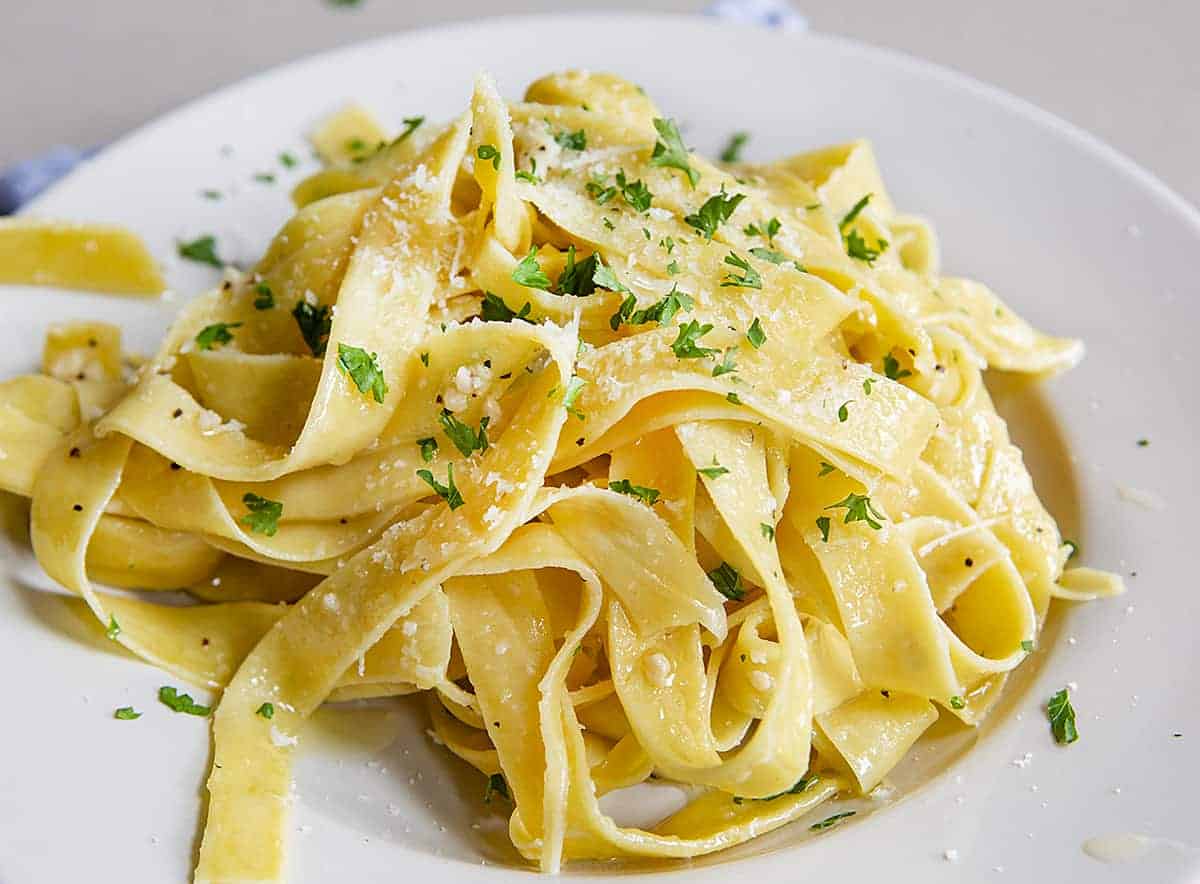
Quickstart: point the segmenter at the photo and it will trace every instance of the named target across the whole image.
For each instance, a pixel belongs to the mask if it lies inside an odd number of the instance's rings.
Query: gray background
[[[708,5],[698,0],[436,0],[362,0],[353,8],[339,8],[321,0],[0,0],[0,167],[58,143],[85,145],[102,143],[181,102],[252,73],[315,51],[415,26],[508,13],[632,8],[692,13]],[[816,31],[849,36],[935,61],[1000,86],[1086,128],[1149,168],[1196,205],[1200,198],[1200,0],[1012,0],[989,3],[978,0],[794,0]]]

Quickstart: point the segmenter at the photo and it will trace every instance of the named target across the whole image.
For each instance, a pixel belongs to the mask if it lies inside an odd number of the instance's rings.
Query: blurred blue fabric
[[[0,216],[11,214],[98,151],[98,147],[81,149],[60,144],[40,156],[16,164],[0,173]],[[757,24],[786,31],[799,32],[807,29],[807,21],[785,0],[718,0],[705,10],[706,15],[741,22]]]

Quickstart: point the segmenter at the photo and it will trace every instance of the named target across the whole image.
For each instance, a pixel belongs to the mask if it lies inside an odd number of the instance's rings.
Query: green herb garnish
[[[511,273],[511,277],[514,282],[527,287],[543,290],[549,290],[551,285],[550,280],[542,270],[537,260],[537,246],[531,246],[529,253],[521,260]]]
[[[228,330],[240,327],[243,323],[217,323],[206,326],[195,337],[195,342],[199,349],[204,351],[211,350],[214,346],[223,345],[233,340],[233,334]]]
[[[134,707],[128,706],[115,709],[113,717],[118,720],[135,720],[141,717],[141,713],[135,710]]]
[[[362,348],[338,343],[338,366],[354,383],[360,393],[371,393],[376,403],[383,403],[388,388],[376,353],[369,353]]]
[[[279,520],[282,514],[283,508],[282,502],[270,500],[250,492],[243,494],[242,501],[250,511],[239,519],[239,523],[247,527],[253,532],[272,537],[277,533]]]
[[[849,493],[846,498],[834,504],[825,507],[825,509],[845,508],[846,512],[843,522],[847,524],[859,521],[864,521],[873,529],[878,530],[882,527],[878,520],[883,520],[887,518],[876,510],[870,500],[869,496]]]
[[[575,151],[582,151],[586,149],[587,143],[586,133],[582,128],[573,132],[562,131],[554,134],[554,141],[562,148]]]
[[[301,334],[314,356],[319,357],[324,355],[329,335],[331,330],[332,318],[329,307],[324,305],[313,305],[302,299],[296,303],[292,313]]]
[[[417,476],[427,483],[437,495],[447,502],[451,510],[461,507],[465,502],[455,484],[453,474],[453,463],[447,463],[447,484],[443,485],[434,478],[430,470],[424,469],[416,471]]]
[[[585,420],[585,415],[576,407],[576,402],[587,382],[584,379],[574,375],[568,382],[563,397],[563,406],[567,413],[581,420]]]
[[[629,479],[623,479],[616,481],[610,481],[608,487],[612,491],[637,498],[648,505],[653,505],[660,496],[659,490],[652,488],[632,484]]]
[[[856,815],[856,811],[851,810],[834,814],[816,823],[812,824],[809,828],[813,831],[822,831],[830,828],[838,824],[845,819]]]
[[[709,324],[701,324],[696,320],[692,320],[687,323],[679,326],[677,338],[671,345],[671,349],[679,359],[694,358],[704,358],[719,352],[715,349],[700,347],[697,343],[698,339],[712,330],[713,326]]]
[[[728,271],[720,284],[721,287],[739,287],[761,289],[762,285],[761,275],[746,260],[732,252],[724,258],[724,263],[743,271],[742,276]]]
[[[745,198],[744,194],[727,195],[722,184],[722,189],[704,202],[696,213],[685,216],[683,221],[700,232],[706,240],[711,241],[714,235],[721,224],[728,220],[737,207]]]
[[[121,632],[119,624],[114,615],[110,614],[110,620],[105,632],[106,636],[109,640],[116,640]]]
[[[449,409],[442,409],[438,419],[446,435],[455,446],[464,456],[468,457],[475,451],[485,452],[490,446],[485,432],[490,419],[486,416],[481,418],[478,432],[472,430],[470,426],[458,420]]]
[[[518,312],[512,311],[503,300],[492,292],[488,291],[484,293],[484,299],[481,306],[481,318],[485,321],[505,322],[517,319],[532,323],[528,317],[531,311],[531,303],[527,301]]]
[[[264,281],[259,281],[255,287],[256,296],[253,305],[258,310],[265,310],[275,308],[275,301],[273,292],[268,283]]]
[[[760,530],[763,537],[769,541],[773,541],[775,537],[775,526],[765,522],[760,524]]]
[[[723,562],[719,567],[706,573],[716,590],[727,598],[734,601],[740,601],[744,598],[746,590],[742,582],[741,576],[738,570],[727,563]]]
[[[730,137],[726,145],[719,155],[720,162],[731,163],[739,162],[742,149],[750,137],[748,133],[744,132],[735,132]]]
[[[912,375],[911,371],[907,369],[901,369],[899,361],[889,353],[883,357],[883,367],[885,376],[891,380],[898,380]]]
[[[256,714],[266,719],[270,719],[273,718],[274,712],[274,705],[269,702],[264,702],[256,709]]]
[[[780,230],[782,225],[778,218],[773,217],[765,221],[757,222],[746,225],[743,229],[743,233],[748,236],[759,236],[764,238],[768,241],[768,245],[773,245],[773,240]]]
[[[753,321],[746,334],[747,339],[755,349],[759,349],[765,342],[767,337],[761,325],[760,319],[756,316]]]
[[[501,162],[501,153],[496,147],[490,144],[482,144],[477,147],[476,156],[480,159],[486,161],[491,161],[494,170],[498,170]]]
[[[684,172],[694,189],[701,175],[689,164],[689,153],[683,142],[677,127],[672,119],[657,118],[652,121],[660,138],[656,141],[650,161],[651,166],[674,168]]]
[[[489,776],[485,789],[484,798],[484,803],[491,803],[493,794],[499,795],[506,800],[511,800],[507,783],[503,774],[497,773]]]
[[[217,268],[222,268],[225,262],[220,259],[216,252],[216,241],[213,235],[205,235],[189,242],[181,242],[176,245],[180,257],[196,262],[208,264]]]
[[[697,469],[697,472],[709,479],[716,479],[730,472],[729,469],[722,466],[718,463],[714,454],[711,466]]]
[[[816,524],[821,533],[823,542],[828,542],[829,538],[831,522],[830,518],[826,516],[821,516],[816,519]]]
[[[435,437],[425,437],[417,440],[422,460],[426,463],[432,462],[439,449],[439,445]]]
[[[175,688],[170,686],[162,686],[157,693],[159,701],[175,712],[205,717],[211,713],[211,707],[195,703],[192,697],[187,694],[179,694]]]
[[[1075,742],[1079,737],[1076,725],[1076,713],[1070,701],[1068,689],[1064,688],[1055,694],[1048,700],[1046,708],[1054,738],[1057,743],[1064,745]]]

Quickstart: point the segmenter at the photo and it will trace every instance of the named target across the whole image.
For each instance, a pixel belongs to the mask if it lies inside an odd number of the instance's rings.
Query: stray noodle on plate
[[[1086,599],[1121,591],[1116,576],[1075,567],[980,379],[984,368],[1043,375],[1073,366],[1082,344],[1037,333],[979,283],[940,275],[933,231],[890,203],[868,143],[854,142],[763,164],[699,158],[639,88],[613,76],[570,72],[539,79],[512,105],[481,75],[466,113],[441,128],[414,117],[391,136],[357,108],[329,120],[313,138],[326,166],[295,189],[297,208],[254,269],[189,302],[148,362],[122,355],[118,329],[94,322],[52,328],[40,373],[0,383],[0,488],[31,499],[32,548],[49,575],[84,598],[113,640],[188,682],[218,690],[208,811],[196,881],[271,881],[281,877],[292,757],[309,715],[324,701],[424,693],[435,735],[511,800],[510,838],[521,854],[547,872],[574,858],[691,857],[738,844],[808,814],[828,799],[870,792],[940,715],[977,725],[1034,645],[1052,598]],[[16,219],[0,231],[0,257],[36,242],[37,260],[9,261],[5,279],[139,291],[158,282],[151,262],[110,229],[104,254],[79,261],[80,229]],[[620,826],[600,808],[597,797],[654,777],[693,786],[691,803],[647,830]],[[92,582],[145,590],[190,587],[194,606],[156,605],[153,594],[98,592]],[[170,690],[167,705],[202,715],[209,710]]]

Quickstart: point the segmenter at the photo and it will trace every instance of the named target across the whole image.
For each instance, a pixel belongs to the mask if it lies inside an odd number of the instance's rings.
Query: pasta
[[[871,793],[939,717],[977,726],[1036,642],[1052,598],[1085,600],[1122,591],[1119,577],[1075,567],[981,381],[987,367],[1042,376],[1074,366],[1082,344],[1036,332],[979,283],[942,275],[933,229],[892,206],[868,143],[859,141],[768,163],[712,163],[686,149],[674,124],[636,87],[614,76],[573,72],[546,76],[510,105],[482,75],[464,115],[439,128],[414,117],[393,137],[358,107],[324,124],[314,139],[326,167],[294,190],[296,209],[255,268],[188,302],[152,358],[123,355],[116,327],[78,322],[50,330],[41,372],[0,383],[0,489],[31,499],[31,544],[47,573],[83,598],[114,641],[190,683],[219,690],[205,828],[195,878],[203,883],[280,879],[292,760],[310,714],[326,701],[423,693],[437,739],[511,799],[510,839],[526,860],[551,873],[568,860],[698,856],[746,841],[812,813],[829,800]],[[623,826],[602,810],[598,797],[657,778],[690,786],[690,803],[648,829]],[[196,605],[159,605],[152,590],[188,587]],[[144,591],[107,593],[95,583]]]

